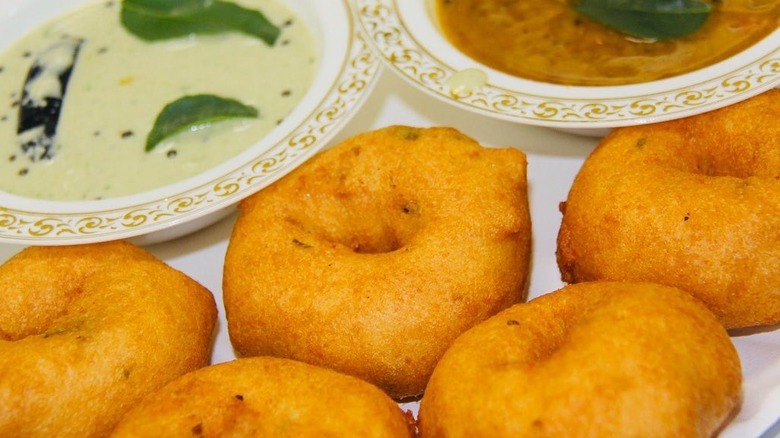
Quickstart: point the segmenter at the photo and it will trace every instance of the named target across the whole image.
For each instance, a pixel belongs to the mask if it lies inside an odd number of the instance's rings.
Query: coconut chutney
[[[144,41],[125,30],[120,22],[120,1],[106,1],[91,3],[38,27],[8,48],[0,57],[0,190],[27,197],[54,200],[100,199],[138,193],[185,179],[239,154],[264,136],[291,112],[310,86],[317,67],[316,46],[306,26],[291,10],[274,0],[243,0],[234,2],[246,8],[259,10],[282,31],[273,47],[251,36],[233,32],[211,35],[200,35],[155,42]],[[146,137],[163,107],[184,95],[209,94],[238,100],[259,110],[259,117],[221,121],[168,138],[148,153],[144,149]],[[39,145],[26,151],[22,146],[32,141],[17,133],[20,120],[20,107],[30,100],[42,100],[62,98],[57,126],[48,149]],[[29,80],[30,69],[44,64],[46,73]],[[63,88],[62,73],[67,75],[67,87]]]

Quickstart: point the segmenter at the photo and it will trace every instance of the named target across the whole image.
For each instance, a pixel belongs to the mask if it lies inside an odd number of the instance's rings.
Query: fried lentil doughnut
[[[379,389],[362,380],[326,369],[286,359],[266,357],[253,357],[240,359],[203,368],[175,380],[145,399],[126,415],[113,433],[113,437],[165,437],[188,436],[217,437],[227,436],[256,437],[280,436],[301,437],[369,436],[374,437],[410,437],[410,422],[395,402]]]
[[[569,283],[599,280],[649,281],[682,288],[701,299],[720,319],[727,328],[771,325],[780,322],[780,122],[780,90],[773,90],[733,106],[681,120],[617,129],[604,139],[585,162],[575,179],[565,203],[560,206],[563,216],[558,238],[557,257],[563,280]]]
[[[330,368],[367,380],[397,398],[420,394],[436,362],[452,340],[472,325],[525,298],[530,248],[530,222],[527,195],[525,154],[516,149],[489,149],[452,128],[417,128],[394,126],[357,135],[311,159],[288,176],[242,202],[225,259],[223,290],[230,338],[236,350],[244,356],[267,355],[290,358]]]
[[[0,436],[49,437],[89,437],[106,436],[125,412],[141,398],[176,377],[208,364],[217,308],[212,295],[196,282],[161,262],[145,251],[128,243],[113,242],[69,247],[31,247],[23,250],[0,267],[0,365]]]
[[[572,285],[510,308],[468,331],[456,340],[437,365],[421,402],[418,422],[422,437],[518,436],[659,437],[710,437],[731,419],[741,400],[741,368],[737,353],[724,328],[707,308],[687,292],[671,287],[648,283],[595,282]]]

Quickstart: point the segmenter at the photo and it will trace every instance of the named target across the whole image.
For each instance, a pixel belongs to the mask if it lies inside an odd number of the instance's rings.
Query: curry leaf
[[[696,31],[705,23],[711,13],[711,5],[700,0],[580,0],[575,5],[576,10],[589,18],[629,35],[642,38],[662,40],[675,38],[687,35]]]
[[[165,106],[158,116],[152,129],[147,137],[145,149],[148,152],[152,150],[163,140],[184,130],[194,129],[203,125],[231,118],[258,118],[258,111],[254,107],[243,104],[237,100],[224,98],[213,95],[203,94],[183,97]]]
[[[260,11],[244,8],[236,4],[220,0],[122,0],[121,22],[127,30],[142,39],[151,41],[183,37],[192,34],[212,34],[233,31],[241,32],[259,38],[269,45],[273,45],[281,32],[279,28],[269,21]]]

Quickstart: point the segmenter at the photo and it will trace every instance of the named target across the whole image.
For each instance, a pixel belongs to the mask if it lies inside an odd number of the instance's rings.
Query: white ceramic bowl
[[[750,97],[780,84],[780,28],[750,48],[724,61],[690,73],[662,80],[623,86],[566,86],[521,79],[492,69],[464,55],[449,43],[437,27],[433,0],[352,0],[362,27],[372,45],[387,66],[419,89],[442,100],[467,110],[497,118],[516,122],[562,129],[586,135],[601,135],[615,127],[681,118],[728,105]]]
[[[270,133],[239,155],[189,179],[135,195],[94,201],[63,202],[37,200],[0,192],[0,242],[24,245],[64,245],[133,238],[136,243],[147,244],[171,239],[197,230],[229,214],[233,205],[284,175],[322,148],[354,114],[370,92],[378,77],[379,63],[359,33],[347,0],[282,0],[306,22],[319,46],[319,67],[313,83],[294,111]],[[34,27],[90,0],[4,0],[0,5],[0,51]]]

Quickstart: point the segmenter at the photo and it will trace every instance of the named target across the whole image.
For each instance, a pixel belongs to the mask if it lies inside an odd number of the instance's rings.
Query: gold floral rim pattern
[[[780,80],[780,44],[758,58],[712,77],[704,78],[692,85],[674,86],[625,97],[611,98],[593,86],[593,97],[579,98],[564,95],[540,94],[538,89],[511,89],[486,82],[465,92],[451,86],[459,71],[440,59],[434,52],[436,48],[416,39],[414,26],[404,22],[401,12],[402,0],[352,0],[359,20],[367,37],[384,62],[393,70],[419,88],[439,98],[470,110],[511,121],[562,128],[606,128],[651,121],[659,121],[714,109],[749,97],[775,86]]]
[[[315,109],[289,134],[261,156],[224,176],[177,195],[134,206],[77,213],[54,213],[27,211],[0,204],[0,242],[26,245],[86,243],[135,237],[193,220],[227,207],[271,183],[321,149],[351,117],[367,96],[378,78],[379,62],[362,36],[353,29],[349,51],[337,79]]]

